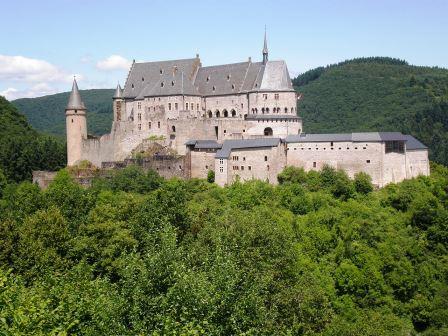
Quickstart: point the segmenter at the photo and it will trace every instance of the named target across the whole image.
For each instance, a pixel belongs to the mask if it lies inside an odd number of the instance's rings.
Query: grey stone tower
[[[123,97],[123,91],[120,85],[121,84],[118,84],[115,92],[113,98],[113,111],[114,121],[121,121],[122,117],[122,109],[124,105],[123,102],[124,102]]]
[[[263,53],[263,64],[266,64],[268,61],[268,52],[267,41],[266,30],[266,26],[265,28],[264,41],[264,45],[262,53]]]
[[[72,89],[67,106],[65,110],[66,116],[67,153],[67,165],[72,166],[79,162],[82,157],[83,140],[88,138],[87,136],[86,108],[81,98],[76,80],[74,78]]]

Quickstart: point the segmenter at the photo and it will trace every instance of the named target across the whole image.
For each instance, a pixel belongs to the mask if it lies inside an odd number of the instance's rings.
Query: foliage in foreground
[[[134,167],[120,172],[110,180],[97,180],[90,189],[82,189],[62,170],[46,192],[27,182],[17,185],[0,184],[2,195],[0,202],[0,334],[59,335],[131,335],[142,334],[165,335],[313,335],[442,335],[447,333],[448,309],[447,259],[448,237],[448,168],[434,165],[432,177],[422,177],[374,191],[365,175],[358,175],[353,182],[343,173],[326,168],[320,173],[288,168],[280,175],[280,185],[274,186],[258,181],[238,183],[222,188],[202,180],[163,180],[153,172],[145,173]]]

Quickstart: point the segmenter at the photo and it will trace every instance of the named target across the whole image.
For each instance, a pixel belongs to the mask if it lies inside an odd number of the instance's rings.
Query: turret
[[[266,32],[266,28],[265,26],[264,42],[264,46],[262,51],[263,57],[263,64],[266,64],[268,61],[268,54],[267,39]]]
[[[87,136],[86,108],[81,98],[76,80],[74,78],[72,89],[67,106],[65,110],[66,114],[66,124],[67,146],[67,165],[72,166],[81,160],[82,156],[83,140],[88,138]]]
[[[120,85],[121,84],[118,84],[113,97],[113,107],[114,121],[121,121],[122,115],[123,101],[124,103],[123,96],[123,91]]]

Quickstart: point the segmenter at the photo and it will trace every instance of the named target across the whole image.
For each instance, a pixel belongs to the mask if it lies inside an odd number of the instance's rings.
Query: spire
[[[72,89],[66,109],[68,110],[71,109],[85,109],[84,103],[83,103],[81,98],[76,80],[76,78],[74,77]]]
[[[266,64],[268,60],[268,55],[267,38],[266,31],[266,27],[265,25],[264,41],[264,45],[262,53],[263,53],[263,64]]]
[[[123,92],[121,87],[119,83],[118,84],[116,90],[114,94],[113,98],[122,98],[122,96]]]

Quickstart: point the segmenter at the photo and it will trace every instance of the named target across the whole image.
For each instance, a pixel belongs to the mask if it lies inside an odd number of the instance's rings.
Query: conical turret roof
[[[113,98],[122,98],[123,96],[123,91],[120,85],[121,84],[118,84],[115,92]]]
[[[85,109],[85,106],[81,98],[76,80],[77,79],[74,79],[72,89],[66,109]]]
[[[264,44],[262,53],[264,54],[268,54],[267,39],[266,31],[266,27],[265,26],[264,40]]]

